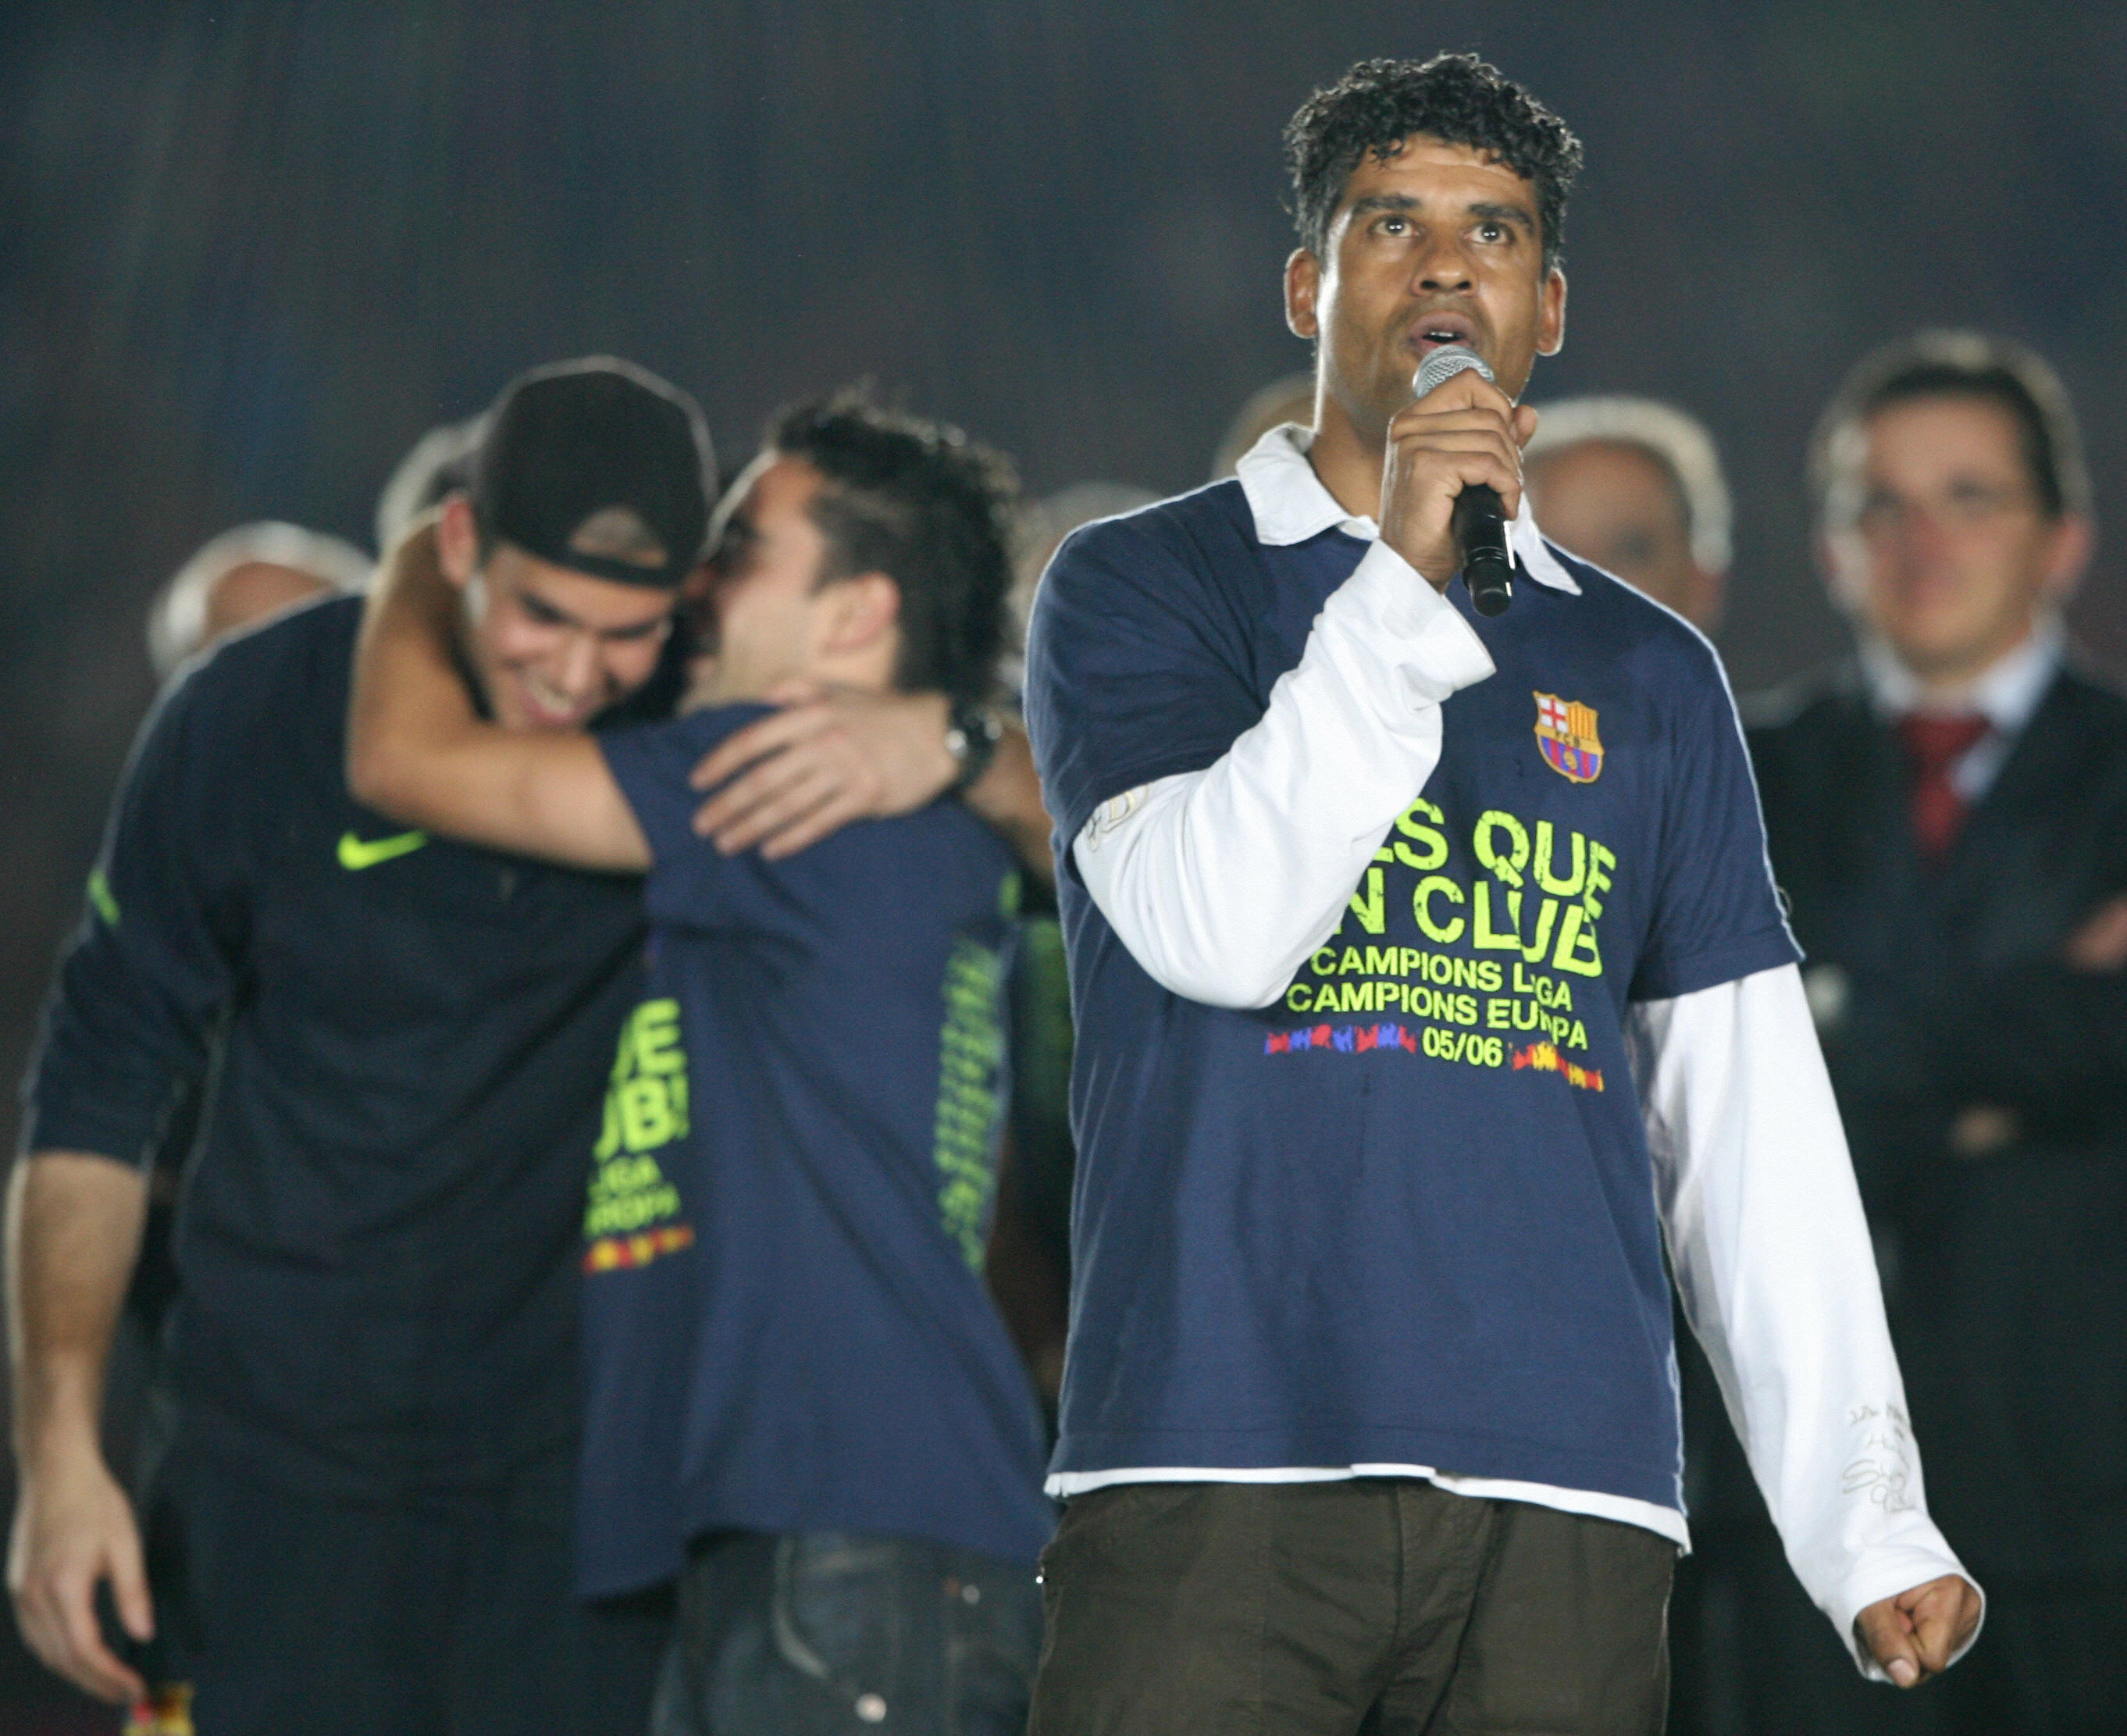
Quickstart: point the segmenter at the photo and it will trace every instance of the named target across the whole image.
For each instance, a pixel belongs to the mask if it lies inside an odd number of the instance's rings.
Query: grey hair
[[[442,425],[424,434],[404,456],[381,490],[376,511],[376,543],[380,556],[388,554],[415,519],[449,494],[468,486],[472,458],[486,434],[489,416],[485,411],[457,422]]]
[[[1731,562],[1732,500],[1712,435],[1695,418],[1670,405],[1631,396],[1602,396],[1566,399],[1539,407],[1540,423],[1523,455],[1530,460],[1593,440],[1632,446],[1648,453],[1668,471],[1681,498],[1693,560],[1712,573],[1725,573]]]
[[[1310,426],[1314,418],[1315,377],[1312,372],[1300,372],[1285,376],[1259,389],[1244,404],[1222,435],[1213,459],[1210,479],[1215,482],[1234,476],[1239,462],[1271,429],[1289,422]]]
[[[164,679],[201,647],[208,620],[210,591],[219,580],[241,566],[258,563],[286,567],[312,576],[338,591],[353,593],[367,588],[374,564],[365,553],[342,538],[280,521],[259,521],[238,526],[213,538],[187,559],[159,591],[149,609],[145,630],[149,654],[159,679]]]

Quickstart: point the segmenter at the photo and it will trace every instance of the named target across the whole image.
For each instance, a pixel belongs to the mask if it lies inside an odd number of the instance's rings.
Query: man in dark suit
[[[1910,1703],[1861,1694],[1844,1658],[1795,1610],[1787,1574],[1741,1544],[1727,1610],[1744,1700],[1708,1728],[2061,1733],[2121,1728],[2117,1673],[2127,1655],[2127,701],[2065,659],[2058,613],[2091,548],[2089,492],[2072,409],[2051,371],[2020,347],[1964,334],[1930,334],[1877,353],[1856,368],[1821,423],[1812,456],[1828,580],[1856,630],[1857,655],[1770,698],[1749,732],[1775,871],[1808,960],[1806,978],[1870,1217],[1916,1431],[1930,1442],[1929,1505],[1989,1592],[1986,1630],[1965,1667]]]

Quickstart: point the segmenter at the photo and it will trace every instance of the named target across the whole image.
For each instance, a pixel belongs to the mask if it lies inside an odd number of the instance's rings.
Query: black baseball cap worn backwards
[[[485,542],[509,542],[538,560],[603,580],[656,588],[675,588],[699,562],[708,523],[712,458],[706,425],[694,401],[675,387],[630,363],[595,356],[537,368],[515,379],[498,398],[473,463],[471,492],[474,515]]]

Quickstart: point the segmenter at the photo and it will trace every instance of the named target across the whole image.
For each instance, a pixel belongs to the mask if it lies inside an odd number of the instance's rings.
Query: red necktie
[[[1987,719],[1978,714],[1908,714],[1898,721],[1898,733],[1915,773],[1911,810],[1914,834],[1924,856],[1931,862],[1939,861],[1954,841],[1966,818],[1968,805],[1950,780],[1952,769],[1992,728]]]

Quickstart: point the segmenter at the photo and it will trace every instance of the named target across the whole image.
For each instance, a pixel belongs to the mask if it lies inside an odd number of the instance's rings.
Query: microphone
[[[1504,510],[1498,491],[1487,485],[1466,485],[1455,500],[1450,523],[1461,555],[1461,572],[1474,607],[1481,616],[1495,617],[1506,611],[1513,595]],[[1424,358],[1414,378],[1414,393],[1421,399],[1458,372],[1473,368],[1488,382],[1494,381],[1493,372],[1480,354],[1465,344],[1448,344],[1433,349]]]

